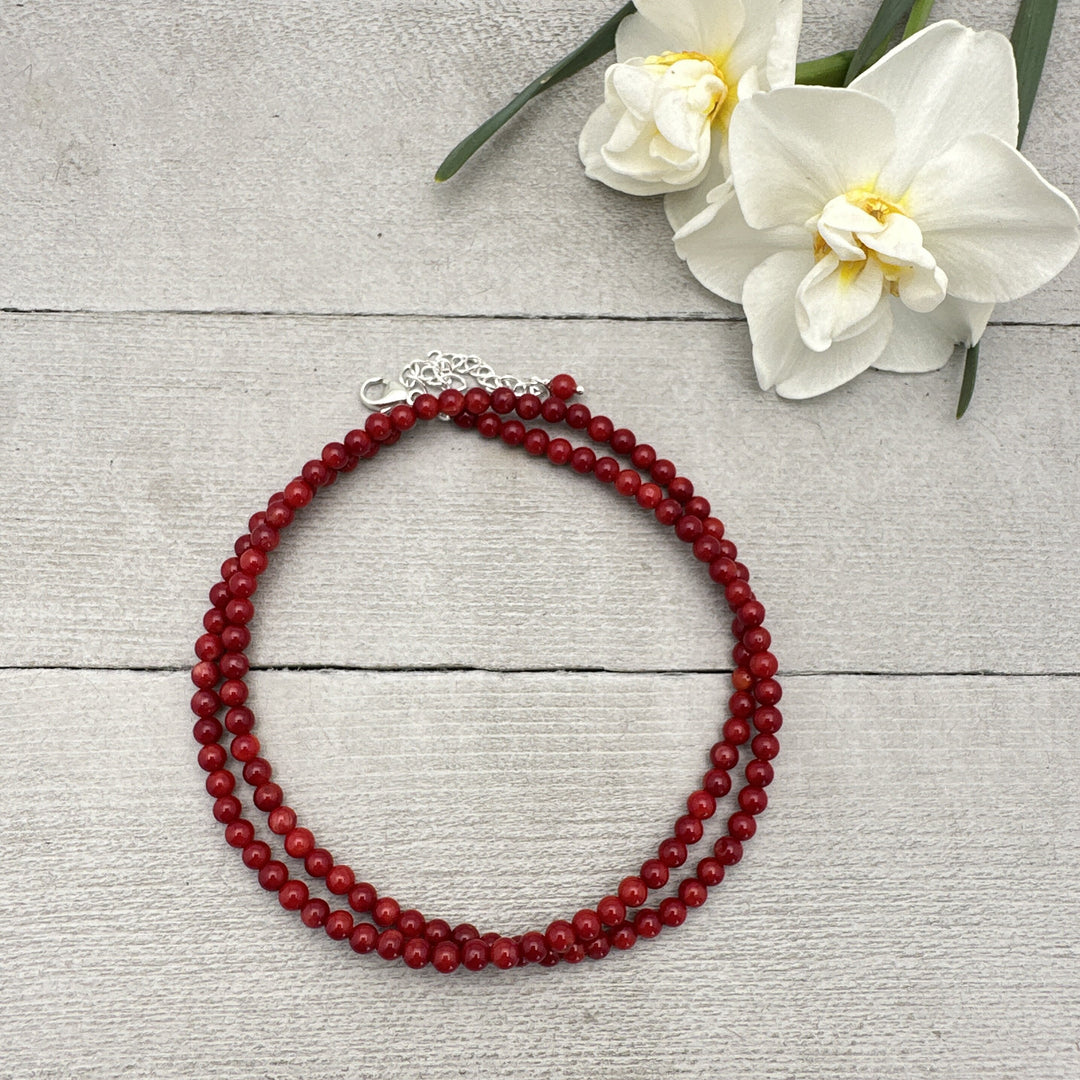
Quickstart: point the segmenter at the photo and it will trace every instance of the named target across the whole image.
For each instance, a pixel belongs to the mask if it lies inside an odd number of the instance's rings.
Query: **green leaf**
[[[479,148],[529,101],[534,97],[584,68],[614,48],[616,30],[622,19],[635,11],[634,3],[627,3],[582,44],[528,85],[505,106],[477,128],[451,151],[436,171],[435,179],[440,182],[451,178]]]
[[[1017,68],[1020,115],[1018,146],[1023,139],[1040,80],[1052,32],[1057,6],[1057,0],[1021,0],[1011,37]]]
[[[1041,77],[1050,40],[1057,7],[1057,0],[1021,0],[1011,37],[1017,68],[1019,103],[1019,126],[1018,145],[1023,139]],[[958,419],[964,415],[971,401],[978,369],[979,345],[968,347],[956,415]]]
[[[925,27],[934,4],[935,0],[915,0],[901,38],[906,39]]]
[[[956,418],[960,419],[966,411],[970,403],[973,393],[978,368],[980,345],[977,343],[968,347],[965,358],[965,363],[960,394],[956,412]]]
[[[819,85],[839,87],[844,85],[844,79],[854,53],[854,50],[845,50],[822,58],[798,63],[796,68],[795,83],[806,85]]]
[[[890,37],[903,18],[908,15],[913,5],[913,0],[882,0],[880,7],[866,34],[855,51],[845,75],[843,85],[849,85],[856,76],[876,62],[887,49]]]

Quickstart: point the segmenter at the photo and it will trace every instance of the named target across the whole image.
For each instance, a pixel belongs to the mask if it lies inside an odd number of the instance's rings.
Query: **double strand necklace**
[[[682,924],[740,859],[765,807],[779,745],[781,689],[763,607],[749,585],[749,575],[710,504],[674,466],[627,429],[569,399],[582,392],[573,377],[562,373],[546,382],[499,376],[477,357],[433,352],[406,367],[398,380],[368,379],[360,398],[372,411],[363,426],[328,444],[249,521],[211,590],[191,676],[197,688],[191,700],[199,764],[225,838],[285,910],[296,911],[304,924],[361,953],[449,974],[461,967],[472,971],[597,960]],[[700,787],[687,795],[686,810],[652,856],[593,906],[520,935],[482,932],[470,922],[452,926],[384,895],[320,845],[289,805],[254,732],[256,717],[247,703],[248,649],[256,586],[285,530],[322,489],[437,418],[585,477],[591,476],[674,532],[721,590],[733,616],[733,689],[719,740],[712,745]],[[732,791],[732,771],[748,756],[726,830],[690,871],[681,871],[719,804]],[[250,800],[283,850],[282,858],[261,838],[239,797],[230,755],[250,791]],[[551,435],[547,426],[527,426],[536,420],[568,427],[570,438]],[[579,432],[604,453],[570,441]],[[308,882],[335,899],[337,907],[311,892]],[[650,894],[668,888],[672,894],[650,903]]]

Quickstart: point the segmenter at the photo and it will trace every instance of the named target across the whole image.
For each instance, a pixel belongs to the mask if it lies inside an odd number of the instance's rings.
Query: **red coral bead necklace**
[[[763,607],[749,585],[749,574],[709,503],[673,465],[628,430],[570,400],[581,391],[573,377],[561,374],[546,382],[500,377],[476,357],[434,352],[410,365],[377,396],[372,391],[386,380],[367,380],[360,397],[372,411],[364,426],[327,445],[247,523],[211,592],[191,676],[197,688],[191,700],[199,763],[226,841],[286,910],[296,911],[304,924],[350,946],[355,952],[445,973],[593,961],[682,924],[740,858],[765,807],[779,745],[781,690]],[[323,847],[290,807],[254,732],[257,717],[247,703],[248,649],[257,583],[290,523],[327,485],[398,442],[414,428],[439,418],[584,477],[593,477],[673,531],[708,573],[733,613],[733,688],[719,740],[711,747],[701,785],[686,798],[686,810],[656,852],[593,905],[524,933],[482,933],[469,922],[452,927],[381,893]],[[690,871],[682,871],[723,800],[733,801],[725,832]],[[251,809],[263,813],[270,842],[258,837]],[[746,754],[742,784],[732,798],[732,773]],[[238,793],[236,766],[249,790],[251,807],[246,809]],[[583,433],[593,445],[573,445],[574,433]],[[564,424],[571,438],[549,433]],[[650,893],[670,893],[650,905]]]

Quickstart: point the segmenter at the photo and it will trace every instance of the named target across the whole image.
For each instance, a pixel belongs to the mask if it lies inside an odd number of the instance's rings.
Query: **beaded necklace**
[[[435,353],[406,367],[398,380],[369,379],[360,398],[372,411],[363,426],[328,444],[250,520],[211,591],[191,677],[197,688],[191,700],[199,764],[226,840],[285,909],[298,912],[303,923],[349,945],[355,952],[449,974],[461,967],[471,971],[596,960],[684,923],[689,909],[701,906],[756,832],[756,816],[765,810],[779,744],[781,690],[763,606],[754,596],[747,571],[709,503],[673,465],[629,431],[571,398],[582,392],[573,377],[561,373],[547,382],[500,377],[476,357]],[[524,934],[482,933],[469,922],[452,927],[377,891],[319,844],[286,801],[254,732],[255,715],[247,703],[248,646],[258,580],[287,527],[319,491],[402,439],[403,435],[437,417],[580,475],[597,479],[671,529],[703,565],[733,613],[733,688],[720,738],[709,750],[709,767],[658,851],[593,906]],[[731,775],[749,743],[749,756],[726,830],[694,868],[673,881],[732,785]],[[229,757],[240,766],[253,808],[264,814],[271,839],[278,837],[288,865],[257,832],[238,795]],[[537,420],[567,427],[572,438],[550,435],[547,427],[525,425]],[[574,431],[613,453],[599,456],[591,446],[572,444]],[[675,892],[649,906],[649,896],[671,883]],[[338,907],[312,893],[308,881],[340,902]],[[233,736],[227,751],[222,741],[226,730]]]

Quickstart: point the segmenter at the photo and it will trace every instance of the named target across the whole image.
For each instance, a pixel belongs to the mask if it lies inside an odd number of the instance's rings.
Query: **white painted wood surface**
[[[575,163],[576,130],[599,96],[599,70],[584,74],[527,112],[451,185],[428,180],[442,150],[608,13],[608,4],[368,3],[0,5],[0,575],[0,804],[5,856],[0,882],[0,1077],[431,1078],[455,1077],[1072,1078],[1080,1074],[1080,738],[1077,733],[1080,270],[995,315],[970,416],[952,421],[960,369],[909,378],[872,373],[819,401],[785,404],[755,389],[739,313],[698,289],[672,254],[659,209],[588,184]],[[187,666],[209,584],[249,514],[324,444],[360,421],[358,382],[434,347],[472,350],[507,368],[575,372],[591,404],[655,442],[711,497],[755,575],[787,677],[779,774],[748,857],[681,930],[596,966],[444,978],[362,959],[284,914],[225,845],[209,813],[191,743]],[[293,531],[260,588],[252,683],[264,742],[291,800],[328,843],[388,891],[435,914],[520,931],[596,899],[654,848],[700,773],[726,698],[726,619],[701,571],[647,520],[597,487],[450,429],[436,429],[345,477]],[[1076,199],[1080,32],[1065,6],[1025,149],[1053,181]],[[806,56],[851,43],[871,6],[807,0]],[[981,26],[1009,27],[1012,0],[939,4],[937,9]]]

